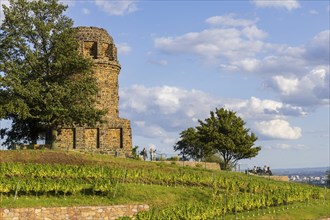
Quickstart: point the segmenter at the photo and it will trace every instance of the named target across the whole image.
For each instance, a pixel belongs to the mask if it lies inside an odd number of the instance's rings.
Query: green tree
[[[104,111],[95,108],[96,96],[98,89],[96,81],[91,70],[92,61],[84,58],[79,52],[79,44],[75,37],[76,31],[73,27],[73,21],[63,14],[67,8],[56,0],[10,0],[9,8],[3,5],[4,13],[4,19],[0,29],[0,119],[13,119],[13,128],[6,131],[7,139],[6,143],[20,143],[24,142],[35,143],[42,133],[52,131],[53,139],[56,138],[57,130],[60,126],[83,125],[87,124],[92,125],[101,120]]]
[[[180,133],[180,139],[174,146],[174,150],[176,151],[180,151],[180,155],[185,159],[203,160],[204,159],[206,155],[205,151],[207,150],[203,144],[198,137],[198,134],[196,128],[188,128]]]
[[[174,145],[174,150],[180,151],[180,154],[187,154],[193,158],[203,158],[207,159],[208,157],[218,155],[220,160],[218,161],[223,161],[222,168],[226,170],[231,168],[236,165],[239,160],[255,157],[262,148],[253,146],[257,138],[254,133],[250,132],[250,130],[244,127],[246,123],[232,111],[222,108],[210,113],[210,117],[203,121],[199,120],[199,125],[195,128],[189,128],[181,133],[180,140]]]

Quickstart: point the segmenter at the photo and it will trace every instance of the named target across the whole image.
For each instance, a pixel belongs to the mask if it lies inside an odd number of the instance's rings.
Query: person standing
[[[145,161],[147,158],[147,152],[145,147],[142,152],[143,160]]]
[[[153,156],[154,149],[152,145],[149,149],[150,159],[150,161],[153,161],[154,160],[154,156],[153,158],[154,154]]]
[[[149,150],[150,158],[151,161],[154,161],[156,159],[155,156],[156,150],[152,145]]]

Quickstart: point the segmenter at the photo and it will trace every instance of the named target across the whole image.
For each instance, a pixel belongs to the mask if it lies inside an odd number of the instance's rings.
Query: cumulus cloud
[[[270,150],[301,150],[308,149],[308,147],[305,147],[307,146],[301,144],[293,145],[285,143],[279,143],[273,146],[269,146],[263,147],[263,149]]]
[[[301,131],[302,133],[302,129],[298,127],[294,127],[290,126],[289,122],[285,120],[281,119],[275,119],[273,120],[257,122],[256,122],[254,126],[257,131],[261,134],[267,137],[279,139],[289,139],[293,140],[298,139],[302,136]]]
[[[330,79],[329,74],[329,66],[318,66],[313,69],[307,74],[301,77],[287,77],[280,75],[275,75],[269,80],[268,85],[270,87],[281,94],[283,100],[290,103],[295,103],[298,105],[327,105],[330,103],[330,99],[329,94],[330,94],[329,87],[329,83]]]
[[[290,11],[296,9],[300,7],[298,0],[252,0],[252,2],[256,7],[261,8],[284,8]]]
[[[219,57],[223,57],[227,59],[238,59],[244,57],[254,57],[256,53],[260,52],[263,47],[263,42],[260,40],[267,35],[254,26],[253,26],[248,29],[226,28],[222,28],[206,29],[200,32],[191,32],[180,36],[172,37],[161,37],[154,39],[154,44],[157,49],[172,54],[176,53],[181,54],[194,54],[202,57],[205,59],[214,59]]]
[[[215,98],[208,94],[201,91],[195,90],[187,90],[176,87],[171,86],[151,87],[149,88],[142,85],[134,85],[131,87],[120,90],[121,104],[122,109],[138,113],[142,115],[157,114],[166,116],[170,115],[177,114],[186,118],[190,118],[192,122],[194,122],[193,118],[199,118],[205,115],[209,110],[215,108],[219,102]]]
[[[142,136],[146,138],[156,139],[161,140],[162,143],[172,145],[175,143],[176,139],[170,136],[170,133],[166,131],[161,127],[157,125],[151,124],[144,121],[134,121],[134,125],[132,125],[136,127],[136,129],[134,129],[135,133],[135,135]]]
[[[195,90],[186,90],[175,87],[167,86],[149,88],[142,85],[134,85],[134,86],[120,90],[121,103],[120,107],[123,114],[134,122],[133,125],[137,127],[133,130],[140,132],[138,134],[149,138],[152,136],[157,137],[164,143],[173,142],[169,144],[174,144],[175,141],[179,132],[189,127],[197,125],[196,124],[197,119],[205,118],[209,112],[210,109],[214,109],[217,105],[217,103],[213,97],[203,92]],[[175,135],[170,133],[175,132]]]
[[[258,39],[262,39],[267,37],[267,33],[258,28],[254,25],[253,26],[249,26],[244,28],[242,31],[243,36],[247,37],[250,40]]]
[[[244,119],[260,120],[278,117],[290,116],[294,116],[299,117],[304,116],[307,114],[304,109],[300,107],[282,103],[277,101],[266,99],[263,100],[255,97],[251,97],[250,99],[244,100],[227,100],[224,106],[229,109],[231,109],[239,113]]]
[[[298,74],[303,74],[303,71],[306,71],[305,67],[308,66],[308,62],[312,62],[306,59],[306,48],[302,47],[293,47],[282,45],[268,44],[270,43],[263,42],[263,51],[255,54],[257,56],[230,60],[227,64],[222,67],[223,70],[235,72],[247,72],[257,74],[264,76],[270,76],[275,74],[294,75]],[[253,65],[253,68],[250,66]]]
[[[127,43],[119,43],[115,46],[117,46],[118,54],[121,55],[125,55],[130,54],[132,49],[131,48]]]
[[[306,47],[306,51],[304,55],[305,56],[304,58],[315,65],[329,65],[330,55],[330,43],[329,45],[330,39],[330,30],[324,30],[316,35],[309,43]]]
[[[90,14],[90,10],[86,8],[83,8],[82,11],[83,15],[84,13],[85,15]]]
[[[244,27],[254,25],[256,22],[256,20],[241,19],[235,18],[237,16],[234,14],[226,14],[228,15],[220,16],[214,16],[209,18],[205,20],[205,22],[212,25],[229,26],[235,27],[236,26],[240,26]]]
[[[134,12],[138,10],[137,3],[136,5],[137,1],[135,0],[126,0],[110,1],[98,0],[94,0],[95,5],[96,5],[109,14],[119,16],[127,14]]]
[[[165,60],[161,59],[163,60],[149,60],[148,62],[155,65],[161,66],[165,66],[169,63],[167,62],[169,61]]]
[[[281,76],[276,76],[272,77],[274,84],[274,85],[282,94],[283,95],[288,95],[294,93],[298,90],[299,80],[296,78],[284,78],[286,77],[279,75]]]
[[[213,27],[196,32],[191,32],[176,36],[159,37],[154,39],[155,48],[167,54],[192,55],[198,56],[204,62],[208,64],[218,65],[220,72],[228,72],[255,74],[261,76],[264,80],[265,88],[270,88],[280,96],[281,100],[289,104],[314,107],[318,105],[327,105],[329,102],[329,71],[327,67],[323,77],[315,73],[316,69],[329,66],[330,54],[330,30],[325,30],[318,33],[308,42],[304,45],[297,46],[269,43],[266,40],[268,34],[257,26],[257,19],[251,20],[238,18],[233,14],[210,17],[204,21]]]
[[[203,120],[209,117],[210,110],[223,107],[234,111],[245,120],[250,122],[251,126],[255,122],[271,121],[275,119],[279,119],[283,120],[287,117],[294,116],[300,117],[306,114],[302,108],[267,99],[263,100],[255,97],[246,100],[242,99],[228,99],[218,98],[204,92],[196,90],[188,90],[172,86],[148,87],[141,85],[135,85],[128,88],[120,89],[121,102],[120,107],[122,114],[132,120],[134,129],[138,134],[149,138],[153,137],[157,137],[165,143],[174,142],[181,131],[189,127],[198,125],[198,119]],[[263,132],[258,134],[269,137],[274,138],[273,136]]]

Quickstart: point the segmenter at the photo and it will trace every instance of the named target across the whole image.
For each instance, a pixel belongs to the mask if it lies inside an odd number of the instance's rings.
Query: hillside
[[[294,216],[295,210],[299,213],[297,218],[293,217],[287,219],[301,219],[301,213],[310,214],[310,219],[329,216],[329,190],[298,184],[279,182],[263,178],[232,172],[208,170],[158,162],[149,162],[120,158],[115,158],[105,155],[94,155],[75,152],[51,151],[0,151],[0,181],[1,207],[35,207],[95,205],[124,204],[147,204],[151,207],[151,211],[138,214],[138,219],[195,219],[221,219],[226,216],[247,217],[251,215],[269,216],[271,214],[277,216]]]

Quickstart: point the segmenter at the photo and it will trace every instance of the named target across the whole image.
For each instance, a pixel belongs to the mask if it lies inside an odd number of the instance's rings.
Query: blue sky
[[[133,140],[133,144],[142,147],[155,146],[157,150],[170,156],[174,155],[173,146],[182,130],[197,125],[197,119],[209,118],[209,112],[221,107],[233,110],[247,122],[246,126],[250,128],[259,138],[256,144],[261,146],[262,150],[256,158],[240,161],[243,166],[259,166],[268,165],[274,168],[288,168],[329,166],[329,43],[329,22],[330,10],[329,1],[268,0],[234,1],[111,1],[85,0],[83,1],[61,1],[70,6],[66,14],[75,21],[75,26],[95,26],[105,28],[113,38],[118,49],[118,58],[122,68],[119,79],[120,89],[120,116],[131,120]]]

